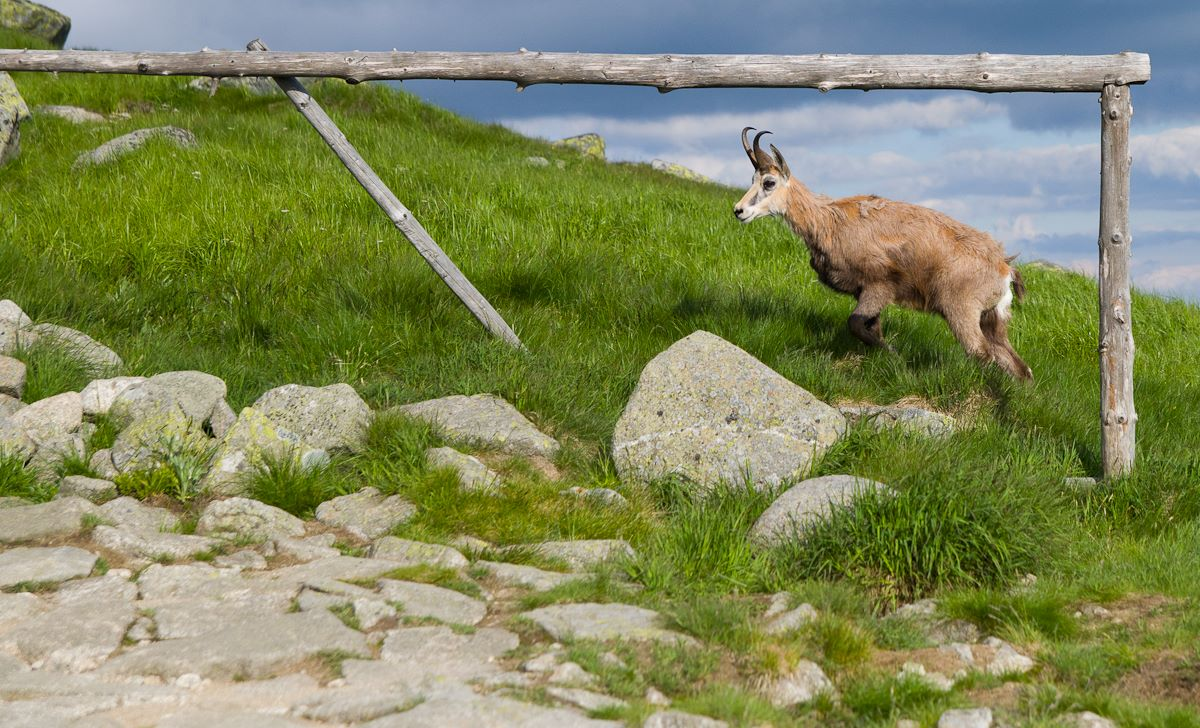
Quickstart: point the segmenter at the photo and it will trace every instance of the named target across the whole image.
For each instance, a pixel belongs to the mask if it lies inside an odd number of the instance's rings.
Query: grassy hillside
[[[749,677],[780,647],[740,638],[735,626],[758,607],[743,595],[788,589],[838,618],[790,647],[823,660],[844,692],[844,703],[797,716],[775,715],[745,695],[709,690],[689,698],[734,721],[828,719],[883,724],[900,714],[888,689],[837,650],[848,642],[873,650],[896,645],[871,610],[927,594],[1038,655],[1043,669],[1029,680],[1032,699],[1018,714],[1040,726],[1072,704],[1122,716],[1124,725],[1200,725],[1196,699],[1200,582],[1200,309],[1184,302],[1134,295],[1139,448],[1136,475],[1084,493],[1062,487],[1064,475],[1099,475],[1096,286],[1083,277],[1032,265],[1022,267],[1030,295],[1014,315],[1013,344],[1034,370],[1037,383],[1024,387],[965,358],[940,318],[895,309],[885,314],[884,330],[899,354],[866,350],[845,328],[853,301],[818,284],[802,244],[779,223],[739,225],[730,212],[741,191],[682,181],[637,165],[603,164],[436,108],[382,86],[315,83],[313,92],[369,162],[518,333],[530,351],[520,354],[489,338],[389,223],[287,100],[222,89],[214,98],[185,88],[186,79],[13,74],[29,105],[70,104],[129,118],[83,127],[42,115],[22,128],[23,155],[0,172],[0,297],[16,300],[34,319],[78,327],[123,354],[129,375],[198,368],[226,379],[235,410],[278,384],[350,382],[376,407],[457,393],[494,392],[571,445],[561,463],[568,484],[618,486],[635,505],[625,514],[554,505],[559,488],[530,472],[511,499],[463,498],[422,472],[412,454],[437,435],[395,420],[377,425],[368,458],[336,476],[406,492],[426,508],[421,534],[445,538],[463,529],[500,542],[557,536],[623,536],[643,555],[628,571],[648,587],[642,599],[677,604],[680,623],[717,640]],[[902,494],[835,520],[799,547],[762,557],[745,549],[743,534],[771,498],[733,488],[702,504],[664,485],[646,489],[616,484],[608,452],[612,429],[646,361],[697,328],[719,334],[825,400],[891,402],[910,397],[959,417],[967,427],[942,443],[854,431],[821,462],[816,474],[851,472],[890,484]],[[108,166],[72,172],[77,155],[129,130],[169,124],[192,130],[201,145],[184,151],[161,142]],[[1151,593],[1164,600],[1160,618],[1091,630],[1070,626],[1078,602],[1123,603]],[[34,350],[27,401],[81,386],[87,376]],[[904,715],[970,701],[969,690],[913,697]],[[1134,680],[1165,654],[1165,678]],[[530,154],[564,161],[565,169],[529,167]],[[1014,593],[1009,586],[1027,572],[1039,576],[1036,586]]]

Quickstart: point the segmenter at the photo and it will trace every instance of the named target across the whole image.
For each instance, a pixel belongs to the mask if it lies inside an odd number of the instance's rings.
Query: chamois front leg
[[[849,318],[848,323],[850,331],[859,339],[868,345],[882,348],[895,354],[895,349],[885,340],[882,334],[880,318],[882,311],[893,299],[889,291],[876,289],[865,289],[859,294],[857,306]]]

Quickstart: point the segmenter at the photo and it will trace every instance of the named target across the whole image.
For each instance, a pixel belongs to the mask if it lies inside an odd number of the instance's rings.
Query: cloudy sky
[[[1200,42],[1200,4],[1192,0],[1117,2],[1111,0],[886,2],[875,0],[652,1],[446,0],[437,3],[376,0],[43,0],[73,17],[69,45],[126,50],[186,50],[241,47],[259,35],[275,50],[518,50],[650,53],[973,53],[1106,54],[1128,49],[1151,54],[1153,80],[1134,90],[1132,205],[1136,285],[1200,302],[1200,68],[1193,59]],[[800,89],[699,89],[660,94],[653,89],[591,86],[534,86],[519,94],[506,82],[405,82],[405,89],[480,120],[499,121],[529,135],[553,138],[593,131],[606,136],[610,159],[677,161],[730,185],[745,185],[751,172],[737,136],[744,125],[772,130],[794,173],[814,190],[835,196],[870,193],[937,207],[999,237],[1010,251],[1091,272],[1096,270],[1099,108],[1094,94],[977,94],[969,92],[837,91],[826,94]]]

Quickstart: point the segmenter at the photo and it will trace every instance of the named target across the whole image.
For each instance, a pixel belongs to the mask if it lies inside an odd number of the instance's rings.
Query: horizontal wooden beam
[[[1060,92],[1101,91],[1105,85],[1145,84],[1150,78],[1150,56],[1132,52],[1094,56],[980,54],[964,55],[653,55],[532,52],[523,49],[516,53],[444,52],[244,52],[240,51],[150,52],[0,50],[0,71],[73,72],[224,77],[260,76],[335,77],[350,82],[423,79],[511,81],[521,87],[539,84],[607,84],[657,87],[662,92],[685,88],[714,87],[785,87],[831,89],[959,89],[983,92],[1041,91]]]

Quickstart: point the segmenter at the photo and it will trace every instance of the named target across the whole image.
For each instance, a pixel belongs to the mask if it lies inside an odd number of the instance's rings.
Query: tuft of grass
[[[249,497],[282,509],[300,518],[311,519],[317,506],[326,500],[353,492],[357,489],[356,484],[332,463],[311,467],[303,467],[297,458],[289,454],[281,457],[267,455],[260,467],[250,473],[246,479],[246,487]]]
[[[120,430],[120,426],[111,418],[107,415],[99,415],[94,419],[95,429],[89,437],[86,443],[86,451],[91,454],[104,449],[111,449]]]
[[[667,612],[673,626],[704,641],[721,645],[737,653],[746,653],[754,647],[759,638],[753,624],[754,610],[752,604],[717,595],[698,595],[674,602]]]
[[[750,544],[746,536],[754,522],[773,501],[777,493],[770,490],[757,491],[745,484],[721,483],[707,493],[698,493],[694,486],[672,481],[655,483],[657,499],[665,523],[638,547],[638,556],[630,566],[631,576],[653,590],[667,593],[701,591],[716,593],[770,591],[785,585],[775,563]]]
[[[913,482],[895,496],[877,491],[863,492],[852,508],[836,509],[829,518],[810,527],[799,540],[777,549],[777,557],[802,577],[847,578],[869,588],[880,602],[893,604],[918,598],[950,585],[986,587],[1002,585],[1017,575],[1032,570],[1063,537],[1065,516],[1051,513],[1053,497],[1037,487],[1035,481],[1014,483],[1009,475],[983,486],[962,474],[947,481],[931,476]]]
[[[827,666],[835,666],[840,668],[855,667],[866,662],[870,655],[873,644],[870,634],[857,625],[854,621],[837,615],[825,614],[807,627],[806,631],[811,640],[820,651]]]
[[[328,610],[336,616],[348,627],[356,631],[361,631],[361,624],[355,612],[352,604],[346,603],[329,606]]]
[[[483,589],[475,582],[462,576],[457,570],[445,567],[439,567],[426,564],[419,564],[398,568],[369,581],[376,582],[380,579],[388,579],[417,582],[430,584],[453,590],[473,598],[483,598]]]
[[[589,602],[600,603],[621,602],[628,603],[637,601],[637,595],[630,585],[616,579],[612,571],[602,569],[590,577],[569,581],[544,591],[530,593],[521,598],[519,605],[522,610],[529,610],[552,604]]]
[[[40,339],[31,346],[18,348],[11,356],[23,361],[27,368],[27,376],[23,399],[28,402],[33,402],[65,392],[80,392],[86,384],[96,377],[97,373],[84,363],[64,349],[44,339]]]
[[[122,496],[129,496],[143,500],[155,495],[165,495],[170,496],[179,490],[179,482],[174,472],[166,466],[160,466],[156,468],[130,471],[119,474],[114,481],[118,494]]]
[[[727,684],[713,684],[703,689],[696,694],[676,701],[672,707],[685,712],[708,716],[737,726],[782,725],[795,724],[788,711],[774,707],[765,699],[743,687]]]
[[[918,677],[909,675],[899,677],[868,672],[865,676],[853,680],[842,686],[841,703],[859,722],[887,720],[891,722],[904,717],[910,717],[918,710],[939,712],[956,704],[957,698],[950,694],[939,692]]]
[[[992,589],[950,591],[940,602],[940,608],[948,615],[973,622],[987,634],[992,634],[1023,642],[1039,640],[1057,640],[1073,636],[1078,630],[1078,625],[1068,608],[1067,599],[1058,593],[1042,591],[1032,592],[1004,592]]]
[[[1136,650],[1126,642],[1110,640],[1092,643],[1070,643],[1058,644],[1043,654],[1043,658],[1054,671],[1056,680],[1073,688],[1088,692],[1109,686],[1122,676],[1139,665],[1140,661]]]
[[[41,482],[32,471],[25,467],[23,458],[16,455],[7,455],[0,452],[0,497],[18,497],[37,503],[47,502],[52,499],[57,492],[57,487],[52,484]]]
[[[652,643],[639,646],[632,643],[623,642],[614,645],[590,640],[577,640],[568,645],[567,658],[598,677],[605,693],[628,700],[637,700],[643,697],[647,689],[653,686],[669,696],[683,696],[691,694],[719,668],[721,657],[717,650],[708,646],[694,647],[674,642]]]

